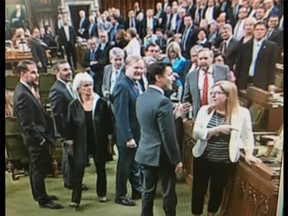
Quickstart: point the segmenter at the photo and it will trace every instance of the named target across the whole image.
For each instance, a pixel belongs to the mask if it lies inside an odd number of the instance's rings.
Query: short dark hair
[[[174,33],[174,32],[170,30],[167,30],[163,33],[166,34],[168,38],[169,38],[173,37]]]
[[[189,17],[193,20],[192,16],[190,14],[186,13],[183,18],[183,22],[184,21],[185,17]]]
[[[156,80],[156,75],[163,75],[166,67],[171,67],[171,64],[167,64],[163,62],[157,62],[150,64],[147,68],[147,74],[146,72],[147,79],[149,84],[155,84]]]
[[[150,50],[149,49],[149,47],[157,47],[159,45],[157,44],[152,42],[148,44],[146,48],[146,51]]]
[[[268,25],[266,21],[259,21],[255,24],[255,28],[259,25],[263,25],[267,28],[265,29],[268,29]]]
[[[202,31],[203,31],[207,37],[207,32],[205,28],[199,27],[197,30],[197,34],[196,35],[200,34],[198,33]]]
[[[115,19],[118,23],[119,21],[119,17],[116,15],[114,14],[109,17],[111,18],[112,16],[114,20]]]
[[[65,59],[61,59],[54,65],[53,69],[54,73],[56,70],[59,70],[59,65],[65,64],[69,62]]]
[[[34,61],[28,60],[22,60],[24,61],[20,61],[17,65],[16,69],[16,73],[20,75],[21,72],[25,72],[24,73],[28,71],[28,65],[35,65],[36,67],[36,63]]]

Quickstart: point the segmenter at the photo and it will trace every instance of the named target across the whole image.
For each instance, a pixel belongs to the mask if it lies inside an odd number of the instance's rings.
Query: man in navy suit
[[[97,24],[95,22],[96,19],[95,18],[93,15],[90,15],[89,18],[89,22],[90,24],[88,30],[88,38],[90,38],[90,39],[94,37],[98,37],[98,31]]]
[[[89,22],[85,15],[85,11],[84,10],[80,10],[79,12],[80,20],[79,24],[78,35],[82,38],[88,39],[89,38],[88,34]]]
[[[244,44],[240,50],[239,49],[235,70],[236,80],[236,84],[239,90],[247,89],[248,84],[252,84],[257,87],[270,92],[273,92],[275,87],[274,83],[275,83],[276,60],[277,56],[277,46],[273,41],[265,40],[265,36],[267,31],[267,22],[259,22],[255,24],[254,35],[254,39]]]
[[[109,43],[113,45],[115,44],[115,39],[116,33],[118,29],[125,29],[125,27],[121,24],[119,22],[119,17],[115,16],[117,15],[113,15],[111,16],[110,17],[110,21],[112,25],[112,27],[109,32],[108,34],[109,38],[107,39],[111,42]]]
[[[20,76],[20,80],[15,89],[14,98],[14,111],[21,130],[24,144],[27,145],[29,157],[29,176],[32,193],[34,200],[38,201],[40,208],[60,209],[64,207],[52,201],[53,200],[57,199],[57,197],[48,195],[45,186],[45,178],[51,161],[50,158],[50,146],[54,145],[55,139],[52,120],[40,101],[40,97],[38,92],[39,80],[38,70],[36,65],[33,61],[26,60],[19,62],[16,69]]]
[[[114,112],[116,124],[117,146],[119,155],[116,173],[116,193],[115,202],[122,205],[129,206],[135,206],[136,204],[133,199],[141,199],[142,187],[140,173],[141,173],[139,164],[133,160],[134,159],[140,136],[140,128],[137,120],[135,106],[137,97],[140,94],[139,89],[139,81],[143,73],[144,63],[140,56],[132,56],[127,57],[126,61],[125,76],[115,85],[113,92],[113,104],[112,104]],[[126,197],[127,192],[127,188],[126,184],[128,179],[132,187],[132,200]]]
[[[54,69],[55,74],[57,79],[53,85],[50,90],[49,96],[52,112],[54,123],[54,129],[55,135],[62,143],[66,137],[66,127],[65,123],[67,115],[67,111],[69,103],[73,100],[75,96],[73,92],[71,84],[72,78],[72,72],[71,68],[69,64],[66,60],[59,60]],[[63,146],[63,152],[62,167],[64,186],[68,189],[72,189],[72,173],[71,166],[69,161],[69,157],[66,146]],[[83,184],[81,189],[85,190],[89,188]]]
[[[176,185],[176,174],[182,170],[181,156],[179,146],[177,142],[176,131],[174,122],[173,105],[171,101],[164,94],[164,90],[172,90],[172,86],[174,79],[173,72],[171,67],[161,62],[149,65],[147,71],[147,77],[149,84],[148,90],[138,97],[136,104],[136,113],[138,121],[141,127],[141,135],[138,149],[136,153],[135,160],[142,165],[143,176],[144,178],[141,215],[144,216],[148,216],[153,215],[153,204],[156,192],[157,183],[159,177],[162,185],[163,197],[163,208],[165,212],[165,215],[175,216],[176,214],[177,197],[175,189]]]
[[[198,27],[195,25],[193,23],[192,17],[189,15],[185,15],[184,18],[185,30],[183,34],[181,44],[182,50],[182,54],[186,59],[190,59],[190,50],[192,47],[192,46],[196,44],[197,36],[197,31]]]

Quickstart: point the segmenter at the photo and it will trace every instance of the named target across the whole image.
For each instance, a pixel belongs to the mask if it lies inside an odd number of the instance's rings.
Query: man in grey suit
[[[125,75],[124,70],[124,59],[125,55],[123,50],[121,48],[115,47],[109,51],[110,61],[111,64],[105,66],[104,70],[102,88],[102,92],[103,96],[107,99],[108,105],[110,107],[111,107],[112,95],[113,90],[116,83]]]
[[[110,113],[111,118],[114,126],[113,128],[115,128],[115,120],[112,103],[113,99],[112,98],[112,94],[114,87],[118,81],[122,79],[125,75],[124,59],[125,55],[123,50],[121,48],[115,47],[109,51],[110,60],[111,64],[105,66],[104,69],[103,80],[101,90],[102,88],[102,93],[104,97],[106,100]],[[113,129],[112,142],[111,150],[113,155],[115,154],[114,151],[113,145],[117,142],[116,138],[115,129]]]
[[[174,79],[175,80],[171,66],[169,66],[161,62],[150,64],[147,70],[147,77],[149,84],[148,90],[138,97],[136,104],[136,114],[141,130],[141,135],[138,148],[135,157],[135,161],[141,164],[144,180],[142,198],[142,205],[141,216],[149,216],[153,215],[153,205],[157,184],[158,178],[160,178],[163,192],[163,208],[166,215],[172,216],[176,215],[177,196],[175,191],[176,179],[176,173],[181,172],[182,168],[181,156],[176,136],[173,112],[173,104],[164,94],[164,90],[171,90]]]
[[[209,91],[211,87],[215,83],[220,80],[229,80],[230,70],[228,66],[224,65],[212,65],[211,63],[213,59],[213,52],[207,48],[204,48],[198,52],[198,64],[199,68],[187,74],[185,82],[184,94],[183,98],[183,102],[188,102],[192,103],[192,119],[195,119],[199,109],[202,105],[211,104],[211,99]],[[207,82],[205,87],[205,79]],[[204,98],[206,99],[204,103]]]
[[[238,46],[239,48],[239,43],[233,36],[232,32],[232,28],[230,24],[225,24],[220,30],[221,38],[222,36],[223,40],[220,45],[220,50],[226,59],[226,64],[231,68],[229,69],[233,70],[233,67],[236,61],[237,53],[236,53]]]

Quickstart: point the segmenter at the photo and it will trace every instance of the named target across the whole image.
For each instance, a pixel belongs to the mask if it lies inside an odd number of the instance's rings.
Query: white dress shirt
[[[64,27],[64,29],[67,41],[70,41],[69,26],[67,25],[62,26]]]
[[[238,21],[235,27],[234,32],[234,37],[236,40],[240,41],[244,35],[244,25],[245,19],[241,20],[238,20]]]
[[[259,52],[264,39],[264,37],[262,40],[258,41],[254,39],[253,43],[252,58],[252,59],[249,70],[249,76],[252,76],[253,78],[255,71],[255,65],[258,55]]]
[[[205,18],[209,24],[212,20],[214,20],[213,17],[213,11],[214,7],[208,7],[205,14]]]
[[[153,18],[152,17],[148,18],[147,16],[147,30],[149,28],[153,29]]]
[[[171,25],[170,30],[172,31],[176,29],[176,26],[177,14],[173,14],[171,20]]]
[[[211,104],[212,100],[210,96],[211,87],[214,85],[214,79],[212,73],[213,69],[211,64],[210,66],[207,72],[208,72],[208,104]],[[205,71],[204,71],[200,69],[199,71],[198,86],[198,87],[200,91],[200,98],[202,98],[203,92],[203,88],[205,76]]]

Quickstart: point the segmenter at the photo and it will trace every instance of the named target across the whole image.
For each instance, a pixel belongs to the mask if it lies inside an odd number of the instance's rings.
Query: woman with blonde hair
[[[184,57],[182,56],[181,51],[180,45],[176,42],[172,42],[167,46],[166,51],[166,56],[163,61],[164,63],[171,64],[173,72],[177,74],[176,82],[175,83],[178,88],[177,99],[180,100],[182,99],[183,85],[185,77],[183,72],[185,67],[186,61]]]
[[[250,18],[246,18],[244,22],[244,35],[240,41],[240,44],[244,44],[251,40],[252,40],[254,34],[254,30],[256,22],[256,19],[253,17],[248,17]]]
[[[210,180],[208,207],[208,215],[214,215],[218,210],[221,203],[225,185],[229,176],[235,168],[235,163],[240,159],[240,148],[244,148],[245,152],[245,159],[249,164],[252,162],[260,164],[261,160],[253,156],[254,144],[254,139],[252,129],[251,116],[248,109],[240,106],[237,94],[237,88],[235,84],[229,81],[219,81],[213,85],[211,90],[212,104],[201,107],[197,115],[193,131],[193,136],[197,141],[192,151],[194,156],[193,167],[192,206],[192,215],[201,215],[203,211],[204,200],[208,185]]]
[[[137,32],[136,28],[132,27],[126,30],[126,37],[129,42],[128,43],[124,48],[123,50],[126,52],[126,56],[135,56],[133,55],[141,56],[141,44],[139,39],[138,38]]]

